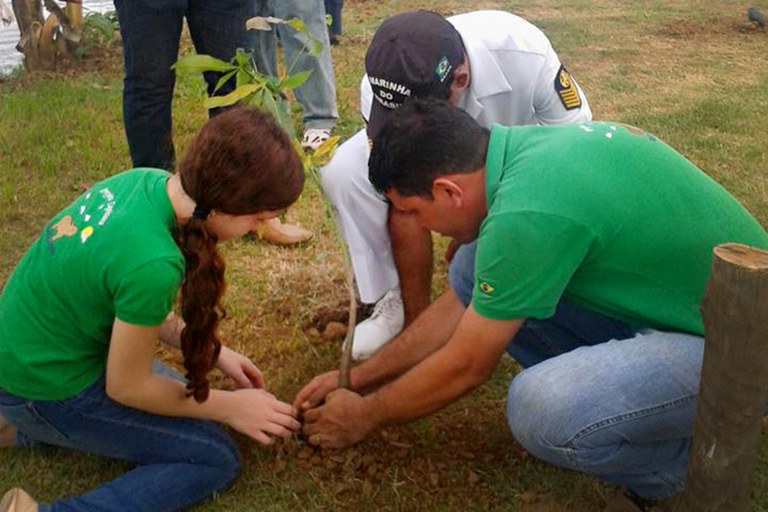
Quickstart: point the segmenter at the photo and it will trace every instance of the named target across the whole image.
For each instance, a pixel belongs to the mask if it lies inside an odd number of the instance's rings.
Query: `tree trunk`
[[[768,256],[768,252],[738,244],[723,244],[714,249],[712,271],[702,303],[702,309],[705,326],[705,350],[686,488],[675,508],[675,512],[745,512],[749,510],[751,487],[768,387]]]

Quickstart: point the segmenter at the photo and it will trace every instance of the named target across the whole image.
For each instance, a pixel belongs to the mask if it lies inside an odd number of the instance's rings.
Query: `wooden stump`
[[[706,332],[703,366],[686,487],[675,508],[675,512],[745,512],[749,510],[751,487],[768,387],[768,252],[738,244],[724,244],[715,248],[711,274],[702,303],[702,309]]]

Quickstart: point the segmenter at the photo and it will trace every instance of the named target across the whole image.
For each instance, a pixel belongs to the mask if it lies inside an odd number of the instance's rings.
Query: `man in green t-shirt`
[[[731,241],[768,249],[768,234],[734,197],[674,150],[650,134],[618,123],[587,123],[549,127],[482,128],[466,114],[441,102],[413,102],[397,112],[374,142],[369,164],[371,181],[399,211],[412,215],[424,226],[468,244],[460,250],[451,264],[451,287],[413,325],[371,359],[352,370],[352,390],[376,390],[364,395],[336,388],[335,371],[317,377],[299,392],[293,404],[305,411],[304,431],[311,443],[334,448],[355,443],[377,428],[421,418],[458,399],[488,379],[505,350],[526,368],[511,383],[508,396],[508,422],[515,437],[531,453],[547,461],[626,486],[634,495],[653,500],[668,498],[683,488],[698,388],[703,347],[703,327],[699,306],[709,272],[713,247]]]

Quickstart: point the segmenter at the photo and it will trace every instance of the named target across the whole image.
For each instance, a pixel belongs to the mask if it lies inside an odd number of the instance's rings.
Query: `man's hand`
[[[369,411],[364,407],[363,398],[354,392],[344,389],[338,389],[327,395],[324,405],[304,412],[304,424],[302,431],[307,438],[310,444],[318,446],[324,449],[335,448],[343,448],[355,444],[363,439],[377,427]]]
[[[297,395],[293,403],[293,407],[301,413],[312,408],[316,407],[323,402],[327,395],[338,388],[339,376],[339,372],[335,370],[317,376],[305,386]]]
[[[233,380],[237,388],[241,389],[250,388],[264,388],[264,381],[262,373],[249,358],[222,345],[216,367]]]

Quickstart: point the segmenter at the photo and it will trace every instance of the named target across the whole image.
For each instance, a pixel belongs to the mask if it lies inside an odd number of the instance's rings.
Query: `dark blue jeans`
[[[332,22],[329,28],[329,34],[332,36],[338,36],[342,34],[342,16],[343,0],[324,0],[326,13],[332,17]]]
[[[175,154],[172,138],[172,100],[175,83],[175,74],[171,67],[177,60],[181,31],[185,17],[197,53],[210,55],[229,62],[238,47],[245,47],[245,22],[250,12],[250,0],[114,0],[124,47],[125,75],[123,97],[123,113],[126,134],[133,166],[170,169],[174,166]],[[208,94],[212,94],[221,73],[204,73],[208,88]],[[234,85],[231,81],[216,94],[225,94],[231,91]]]
[[[28,400],[0,390],[0,415],[17,427],[19,446],[26,447],[47,444],[129,461],[137,465],[131,471],[82,495],[59,500],[40,506],[40,512],[100,512],[175,511],[192,505],[228,487],[239,472],[239,456],[235,444],[219,425],[209,421],[154,415],[118,404],[106,396],[103,377],[76,396],[62,400]]]

